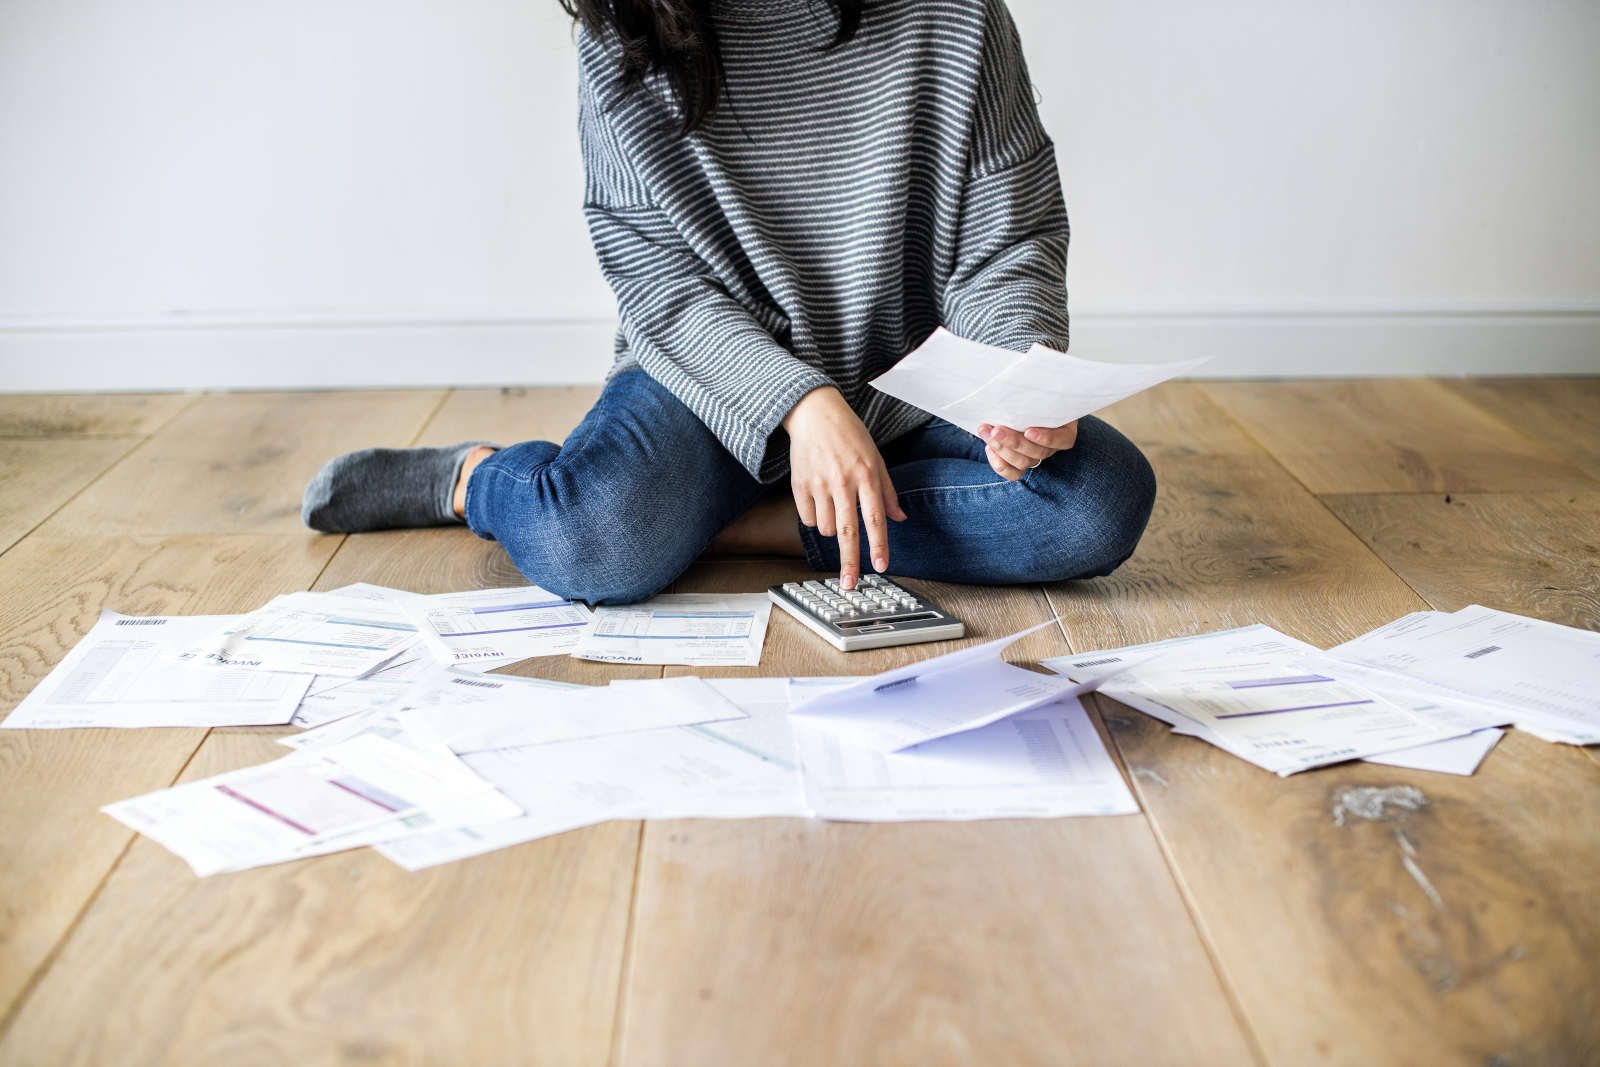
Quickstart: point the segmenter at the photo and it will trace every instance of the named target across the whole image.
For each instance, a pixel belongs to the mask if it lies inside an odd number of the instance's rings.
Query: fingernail
[[[887,564],[887,559],[880,557],[873,560],[873,567],[880,573],[886,570]]]
[[[1042,436],[1041,432],[1035,428],[1027,431],[1025,436],[1031,441],[1038,442]]]
[[[993,432],[992,427],[985,425],[981,425],[978,429],[978,434],[981,439],[987,440]]]

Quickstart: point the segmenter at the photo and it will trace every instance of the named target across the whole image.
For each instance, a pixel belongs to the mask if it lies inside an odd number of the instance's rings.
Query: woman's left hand
[[[986,441],[986,456],[991,467],[1002,477],[1012,481],[1019,480],[1026,472],[1057,452],[1072,448],[1076,440],[1078,424],[1076,420],[1062,426],[1053,428],[1031,427],[1021,432],[1006,427],[984,424],[979,427],[979,436]]]

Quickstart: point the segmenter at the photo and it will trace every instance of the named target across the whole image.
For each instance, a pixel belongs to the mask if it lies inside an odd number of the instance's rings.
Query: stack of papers
[[[1210,357],[1159,365],[1125,365],[1101,363],[1080,359],[1035,343],[1025,354],[960,338],[939,327],[923,344],[870,384],[879,390],[942,418],[976,435],[982,423],[1017,429],[1060,426],[1202,365]]]
[[[196,666],[294,672],[351,678],[367,674],[398,655],[419,639],[418,629],[393,602],[308,592],[299,592],[276,597],[271,603],[217,630],[183,651],[179,658]]]
[[[1368,677],[1396,677],[1403,682],[1420,683],[1426,690],[1494,709],[1522,729],[1549,741],[1576,744],[1600,743],[1600,634],[1473,605],[1453,613],[1417,612],[1328,651],[1328,658],[1373,668]]]

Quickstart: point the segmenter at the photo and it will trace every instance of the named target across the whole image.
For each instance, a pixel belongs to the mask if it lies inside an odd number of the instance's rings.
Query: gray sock
[[[328,462],[309,483],[303,495],[302,518],[307,527],[323,533],[351,533],[385,529],[460,524],[463,520],[452,511],[454,490],[467,455],[477,446],[501,447],[486,441],[468,441],[441,448],[369,448],[341,455]]]

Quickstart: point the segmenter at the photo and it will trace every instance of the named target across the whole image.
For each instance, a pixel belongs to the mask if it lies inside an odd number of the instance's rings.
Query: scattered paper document
[[[718,818],[810,817],[815,814],[807,802],[794,733],[788,714],[791,699],[788,679],[778,678],[709,679],[706,683],[746,714],[743,718],[703,723],[691,727],[762,757],[775,769],[770,776],[751,779],[630,812],[630,817],[655,819]]]
[[[971,730],[889,753],[858,747],[834,735],[799,722],[795,724],[804,770],[804,785],[810,805],[822,818],[858,821],[963,820],[1136,814],[1138,806],[1076,695]],[[801,700],[809,688],[826,688],[845,679],[793,679],[792,693]]]
[[[1414,746],[1468,733],[1466,729],[1447,731],[1369,689],[1332,677],[1290,667],[1288,657],[1268,656],[1142,666],[1101,686],[1102,693],[1147,711],[1153,703],[1178,714],[1199,727],[1191,731],[1260,766],[1283,774]]]
[[[175,661],[175,653],[236,620],[240,616],[129,617],[104,609],[96,624],[0,725],[12,729],[199,727],[283,724],[290,720],[312,681],[312,675],[236,669],[201,671]]]
[[[378,846],[381,853],[408,870],[419,870],[612,819],[633,817],[630,812],[649,809],[703,791],[728,787],[782,773],[782,768],[741,746],[694,727],[673,728],[489,751],[461,757],[468,766],[506,793],[526,814],[519,818]]]
[[[300,592],[277,597],[266,605],[180,652],[179,659],[200,666],[298,672],[356,678],[391,660],[419,638],[417,628],[393,602]]]
[[[591,618],[589,610],[534,585],[409,597],[396,601],[419,630],[422,638],[441,664],[483,671],[532,657],[571,653]]]
[[[1008,637],[907,665],[804,700],[790,711],[798,722],[839,736],[850,743],[881,752],[890,752],[959,732],[974,729],[1020,712],[1095,688],[1096,683],[1076,683],[1060,677],[1041,674],[1007,663],[1000,657],[1003,649],[1019,638],[1055,623],[1051,620]]]
[[[307,729],[388,704],[399,699],[414,687],[432,680],[446,671],[427,650],[414,646],[389,663],[361,678],[353,679],[318,676],[296,710],[291,724]]]
[[[960,338],[939,327],[923,344],[870,384],[877,389],[946,420],[976,435],[981,424],[1002,425],[1016,430],[1060,426],[1200,366],[1210,357],[1157,365],[1108,364],[1080,359],[1036,344],[1025,354]]]
[[[334,589],[322,591],[329,595],[377,601],[397,601],[403,598],[420,595],[412,592],[362,582],[358,582]]]
[[[1489,727],[1464,736],[1388,753],[1365,757],[1368,762],[1409,769],[1430,771],[1466,776],[1473,774],[1482,761],[1501,739],[1504,731]]]
[[[772,604],[765,594],[662,594],[640,604],[596,607],[592,625],[583,633],[572,655],[582,659],[637,664],[715,666],[758,666]]]
[[[1155,655],[1144,663],[1144,668],[1227,658],[1277,657],[1291,667],[1362,685],[1453,736],[1466,731],[1478,731],[1510,720],[1443,688],[1353,664],[1332,660],[1313,646],[1283,634],[1261,623],[1236,629],[1170,639],[1153,643],[1047,659],[1043,664],[1078,681],[1099,680],[1123,670],[1137,657]],[[1418,749],[1417,759],[1432,769],[1440,763],[1441,752],[1451,754],[1453,773],[1471,773],[1484,754],[1471,759],[1472,746],[1438,747],[1447,742],[1430,742]],[[1135,701],[1133,705],[1169,722],[1176,731],[1217,743],[1221,740],[1186,717],[1172,718],[1171,709],[1158,712]],[[1385,758],[1395,762],[1405,758],[1405,749],[1387,753]],[[1274,760],[1257,763],[1280,771]]]
[[[425,753],[377,737],[365,736],[329,748],[292,753],[276,761],[187,783],[105,806],[103,811],[179,855],[201,876],[284,861],[340,838],[486,793],[494,788],[451,757]]]
[[[1580,744],[1600,743],[1600,634],[1473,605],[1453,613],[1415,613],[1327,651],[1330,657],[1362,664],[1446,687],[1476,699],[1491,701],[1514,713],[1517,722]]]
[[[407,695],[395,709],[395,717],[424,747],[440,745],[461,754],[745,717],[742,710],[697,676],[614,682],[608,686],[575,686],[512,676],[484,676],[453,669],[432,684]]]

